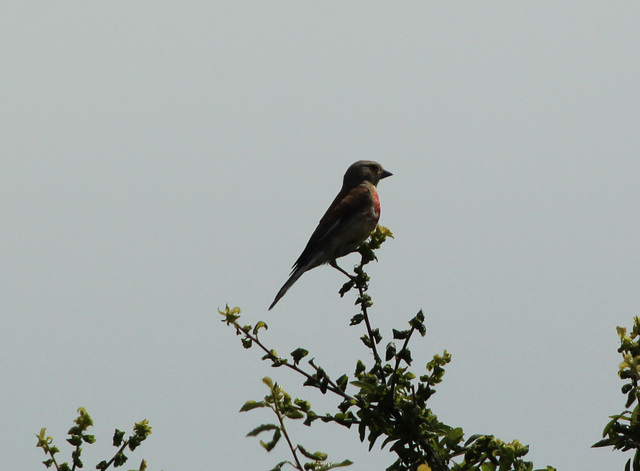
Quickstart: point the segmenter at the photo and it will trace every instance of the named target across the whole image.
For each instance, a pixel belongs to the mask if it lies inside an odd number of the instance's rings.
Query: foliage
[[[269,393],[261,402],[249,401],[244,404],[240,411],[246,411],[258,408],[268,408],[272,410],[278,419],[278,424],[263,424],[248,433],[247,436],[255,436],[266,431],[273,431],[272,439],[268,442],[260,441],[261,446],[270,452],[284,435],[292,454],[294,462],[286,460],[277,464],[272,471],[280,470],[286,463],[299,469],[322,471],[350,465],[351,461],[347,460],[337,463],[327,462],[327,454],[320,452],[309,452],[300,444],[293,446],[285,425],[285,419],[300,419],[306,416],[310,409],[309,403],[298,399],[292,401],[291,396],[269,378],[265,377],[262,382],[269,388]],[[310,460],[302,465],[300,461],[300,454]]]
[[[619,366],[618,374],[621,379],[626,381],[620,391],[627,396],[624,412],[610,417],[611,419],[603,430],[603,438],[592,447],[603,447],[612,446],[614,450],[628,451],[629,450],[636,449],[633,459],[629,459],[625,466],[625,471],[640,471],[640,390],[639,386],[640,376],[640,319],[635,316],[633,330],[629,335],[626,328],[618,326],[617,331],[620,338],[621,344],[618,350],[622,355],[623,361]],[[633,411],[628,409],[635,403]]]
[[[84,466],[81,459],[82,449],[82,443],[92,444],[96,441],[95,436],[86,433],[89,427],[93,425],[93,420],[82,406],[78,411],[79,415],[74,421],[76,425],[69,430],[67,442],[75,447],[71,454],[71,466],[66,462],[59,464],[55,455],[61,451],[53,443],[53,438],[46,435],[46,428],[42,428],[39,434],[35,434],[38,440],[36,447],[40,447],[48,457],[43,463],[49,469],[52,465],[58,471],[73,471]],[[108,469],[112,464],[116,467],[122,466],[128,459],[124,452],[127,448],[133,452],[151,433],[151,429],[146,419],[134,424],[133,433],[125,440],[125,432],[120,430],[116,429],[113,438],[113,446],[119,448],[110,460],[104,460],[96,465],[96,469],[102,471]],[[138,471],[146,471],[146,461],[142,460]]]
[[[369,278],[362,268],[376,258],[374,253],[391,233],[388,229],[378,226],[369,239],[360,247],[361,261],[354,269],[355,274],[340,290],[341,297],[355,288],[358,294],[355,302],[360,308],[360,312],[351,318],[350,326],[365,325],[366,332],[361,337],[362,344],[373,354],[374,363],[369,366],[360,360],[356,361],[352,377],[345,373],[334,379],[312,360],[306,361],[310,368],[305,368],[300,364],[309,352],[303,347],[294,350],[288,358],[278,356],[276,351],[265,346],[260,337],[261,329],[267,330],[266,322],[260,321],[253,325],[239,324],[240,309],[226,307],[224,311],[219,311],[227,325],[234,327],[245,348],[256,346],[266,354],[261,358],[273,366],[293,369],[304,378],[304,385],[317,389],[323,394],[334,394],[342,399],[336,411],[320,414],[313,411],[309,402],[301,399],[293,399],[268,377],[263,380],[271,390],[263,401],[247,401],[240,411],[268,407],[275,413],[279,424],[263,424],[248,434],[254,436],[267,431],[273,431],[271,441],[259,443],[270,452],[284,435],[293,456],[293,461],[281,461],[273,470],[280,470],[286,463],[298,470],[322,470],[349,465],[349,461],[331,464],[326,462],[326,453],[308,453],[301,445],[293,446],[285,427],[285,419],[304,419],[303,423],[309,426],[318,420],[356,429],[360,440],[368,442],[370,450],[380,439],[382,448],[388,447],[397,459],[388,467],[387,471],[533,471],[533,463],[523,460],[529,449],[516,440],[508,443],[489,435],[473,435],[465,440],[463,429],[442,423],[427,405],[429,399],[436,392],[434,387],[442,381],[446,366],[452,359],[447,351],[433,356],[420,375],[410,371],[413,361],[408,342],[417,334],[423,337],[427,334],[422,310],[408,321],[408,328],[392,331],[392,340],[382,347],[382,333],[370,324],[369,309],[374,305],[368,291]],[[302,464],[299,459],[298,452],[312,461]]]

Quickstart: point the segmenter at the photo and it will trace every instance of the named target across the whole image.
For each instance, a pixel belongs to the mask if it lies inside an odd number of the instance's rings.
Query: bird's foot
[[[334,260],[329,263],[330,265],[331,266],[339,271],[349,278],[350,280],[355,282],[355,281],[357,277],[350,274],[339,266],[338,266],[336,261]]]

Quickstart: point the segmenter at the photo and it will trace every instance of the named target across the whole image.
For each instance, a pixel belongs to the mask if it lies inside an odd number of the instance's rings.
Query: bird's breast
[[[375,191],[372,191],[372,204],[369,209],[370,209],[370,217],[375,220],[376,224],[378,222],[380,215],[381,206],[380,205],[380,200],[377,191],[373,190]]]

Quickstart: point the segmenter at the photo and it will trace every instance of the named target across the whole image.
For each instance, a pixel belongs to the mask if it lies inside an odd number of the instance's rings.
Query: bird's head
[[[392,173],[386,170],[378,163],[374,161],[368,161],[362,160],[354,163],[348,168],[344,176],[343,185],[345,187],[354,187],[366,181],[376,186],[380,180],[392,175]]]

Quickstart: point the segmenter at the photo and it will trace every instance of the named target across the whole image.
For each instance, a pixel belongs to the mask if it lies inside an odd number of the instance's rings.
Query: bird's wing
[[[349,223],[351,219],[360,213],[371,204],[371,189],[366,185],[359,185],[345,193],[342,191],[338,194],[321,219],[302,253],[293,266],[293,271],[295,271],[296,267],[305,265],[308,261],[310,255],[318,251],[325,240]]]

